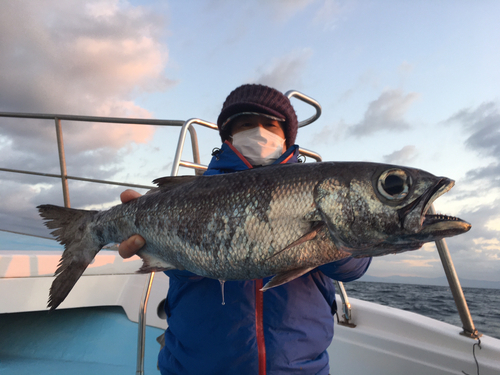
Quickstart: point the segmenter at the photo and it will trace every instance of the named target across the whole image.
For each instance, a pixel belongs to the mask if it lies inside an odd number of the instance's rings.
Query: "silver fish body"
[[[416,169],[374,163],[334,162],[318,163],[271,166],[242,172],[211,176],[168,177],[156,180],[160,187],[142,197],[102,212],[77,210],[48,205],[39,206],[40,213],[53,233],[65,247],[50,294],[49,307],[56,308],[63,300],[102,246],[112,242],[120,242],[134,234],[139,234],[145,238],[146,246],[137,254],[145,261],[139,273],[173,269],[185,269],[199,275],[222,280],[244,280],[276,275],[263,289],[278,286],[295,278],[320,265],[350,256],[376,256],[418,249],[426,242],[463,233],[470,229],[470,224],[456,218],[442,215],[425,215],[434,200],[453,186],[453,181]]]

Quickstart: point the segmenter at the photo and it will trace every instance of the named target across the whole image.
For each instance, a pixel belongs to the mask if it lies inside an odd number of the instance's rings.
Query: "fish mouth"
[[[436,239],[454,236],[460,234],[467,232],[471,229],[471,224],[463,220],[456,217],[446,215],[438,214],[426,214],[423,221],[421,230],[418,234],[431,236]]]
[[[417,210],[421,205],[420,218],[420,229],[418,232],[418,237],[425,238],[429,241],[454,236],[466,232],[471,229],[471,224],[456,217],[439,214],[435,214],[434,210],[432,206],[433,202],[442,195],[449,191],[454,185],[455,181],[443,177],[432,187],[410,204],[402,208],[398,212],[403,227],[406,218],[413,210]]]
[[[407,217],[413,212],[418,209],[419,206],[423,206],[420,212],[420,226],[422,226],[424,221],[425,216],[430,207],[435,200],[442,195],[451,189],[454,185],[454,181],[447,178],[441,178],[438,182],[409,204],[405,206],[398,210],[398,214],[402,229],[404,228],[404,224]]]
[[[446,178],[441,178],[436,185],[422,196],[426,202],[422,210],[422,216],[425,216],[433,202],[442,195],[449,191],[454,185],[456,181]]]
[[[421,229],[419,233],[422,235],[429,235],[436,239],[454,236],[469,231],[471,227],[471,224],[459,218],[447,215],[440,214],[436,214],[432,205],[436,199],[447,192],[453,187],[455,182],[453,180],[446,178],[441,178],[436,185],[423,196],[425,203],[421,215]]]

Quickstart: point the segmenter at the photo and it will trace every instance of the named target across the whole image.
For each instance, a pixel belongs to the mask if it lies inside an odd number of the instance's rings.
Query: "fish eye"
[[[404,171],[400,169],[390,169],[381,174],[378,181],[378,190],[381,195],[390,200],[400,200],[406,197],[409,191],[411,184],[411,177]]]

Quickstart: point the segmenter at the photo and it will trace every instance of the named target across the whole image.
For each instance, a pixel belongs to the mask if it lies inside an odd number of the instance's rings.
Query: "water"
[[[344,283],[348,296],[420,314],[438,320],[460,327],[462,326],[450,289],[443,286],[432,286],[374,282],[357,282]],[[467,301],[472,318],[476,327],[480,333],[500,339],[500,289],[463,288],[464,294]]]

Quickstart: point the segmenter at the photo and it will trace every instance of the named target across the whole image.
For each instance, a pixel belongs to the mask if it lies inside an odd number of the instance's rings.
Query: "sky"
[[[215,123],[225,97],[242,83],[262,83],[282,91],[297,90],[320,102],[323,114],[316,122],[299,130],[297,144],[320,153],[324,161],[368,161],[410,166],[456,180],[455,188],[435,202],[436,210],[472,222],[471,232],[447,240],[459,277],[470,279],[500,281],[500,49],[500,1],[418,1],[250,0],[243,2],[225,0],[187,1],[49,0],[37,1],[22,0],[3,4],[0,16],[0,111],[183,120],[198,118]],[[101,124],[63,121],[63,134],[69,175],[149,185],[154,178],[170,175],[179,129],[139,125]],[[54,121],[0,118],[0,167],[60,174]],[[63,204],[60,181],[46,177],[26,176],[0,171],[0,229],[47,235],[34,207],[44,203]],[[367,274],[374,276],[406,276],[439,277],[444,275],[435,247],[429,243],[421,250],[374,259]],[[71,207],[103,209],[117,203],[122,188],[70,181]],[[221,145],[218,133],[197,126],[202,162],[207,165],[213,148]],[[19,238],[0,231],[2,250],[21,246]],[[292,98],[300,121],[314,114],[312,107]],[[182,157],[190,160],[189,146]],[[191,170],[181,169],[180,174],[192,174]]]

